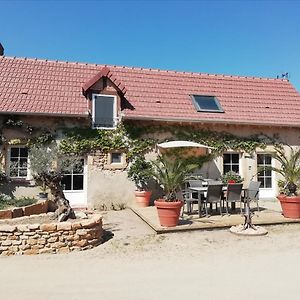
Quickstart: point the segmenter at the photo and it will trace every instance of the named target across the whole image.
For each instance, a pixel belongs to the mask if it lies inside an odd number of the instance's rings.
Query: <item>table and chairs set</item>
[[[249,206],[252,201],[256,202],[257,207],[257,211],[259,211],[259,206],[258,202],[259,196],[259,189],[261,182],[250,181],[249,186],[244,187],[242,183],[233,183],[225,184],[220,181],[212,180],[188,180],[185,185],[185,189],[182,193],[182,197],[184,200],[184,205],[182,213],[192,214],[194,211],[194,204],[197,204],[198,213],[199,217],[206,216],[210,216],[212,213],[214,204],[221,217],[223,214],[225,209],[226,214],[232,213],[236,212],[236,204],[239,204],[241,215],[247,204]]]

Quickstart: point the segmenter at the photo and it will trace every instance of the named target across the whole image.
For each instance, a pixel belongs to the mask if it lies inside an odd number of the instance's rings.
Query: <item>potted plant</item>
[[[162,155],[158,157],[156,161],[152,161],[153,168],[151,173],[153,177],[162,188],[163,190],[163,198],[155,200],[155,205],[157,209],[158,214],[161,226],[172,227],[177,225],[179,220],[180,211],[183,205],[183,200],[178,198],[178,193],[181,189],[186,179],[188,174],[198,167],[198,165],[190,163],[185,159],[176,158],[172,159],[166,157]]]
[[[272,167],[268,168],[282,175],[283,180],[278,181],[278,185],[280,190],[280,194],[277,197],[281,204],[282,209],[284,217],[289,218],[300,218],[300,196],[296,193],[299,186],[300,172],[300,149],[295,149],[288,145],[291,154],[287,155],[282,147],[278,146],[275,148],[276,152],[272,154],[272,157],[280,163],[280,168]]]
[[[150,199],[152,192],[148,190],[148,183],[151,176],[150,175],[149,170],[151,169],[151,165],[150,162],[147,162],[144,157],[137,157],[131,164],[127,173],[129,178],[133,181],[134,181],[136,188],[135,195],[137,204],[141,207],[145,207],[149,206]]]
[[[226,173],[221,177],[223,183],[227,184],[236,183],[242,183],[244,180],[244,178],[243,178],[237,173],[233,171],[230,171]]]
[[[48,195],[47,191],[48,189],[46,185],[45,186],[45,182],[37,180],[39,179],[35,177],[35,180],[37,184],[40,184],[40,188],[41,192],[40,191],[38,195],[40,199],[46,200],[48,199]]]

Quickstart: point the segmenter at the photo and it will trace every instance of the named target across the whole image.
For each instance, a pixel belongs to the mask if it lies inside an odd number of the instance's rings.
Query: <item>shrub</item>
[[[30,205],[35,204],[38,200],[36,198],[28,197],[21,197],[19,198],[14,200],[14,205],[17,207],[21,207]]]

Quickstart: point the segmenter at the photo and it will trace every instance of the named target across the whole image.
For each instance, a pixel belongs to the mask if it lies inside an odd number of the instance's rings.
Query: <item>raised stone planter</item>
[[[49,253],[67,253],[71,251],[78,251],[90,249],[102,243],[102,237],[103,233],[102,224],[102,215],[94,215],[89,219],[69,222],[38,224],[3,225],[0,225],[0,255],[27,255]]]
[[[44,200],[46,201],[39,201],[38,203],[23,207],[4,210],[0,210],[0,219],[10,219],[25,216],[35,215],[48,212],[48,200]]]

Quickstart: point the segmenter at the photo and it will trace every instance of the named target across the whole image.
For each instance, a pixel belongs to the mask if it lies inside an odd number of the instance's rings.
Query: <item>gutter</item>
[[[191,119],[171,118],[153,117],[147,116],[124,116],[123,118],[127,120],[131,120],[150,121],[173,122],[188,123],[194,123],[221,124],[242,125],[257,125],[275,127],[293,127],[300,128],[300,123],[298,124],[277,124],[265,122],[260,122],[252,121],[254,122],[246,121],[234,121],[223,119],[217,119],[213,120],[205,119]]]

